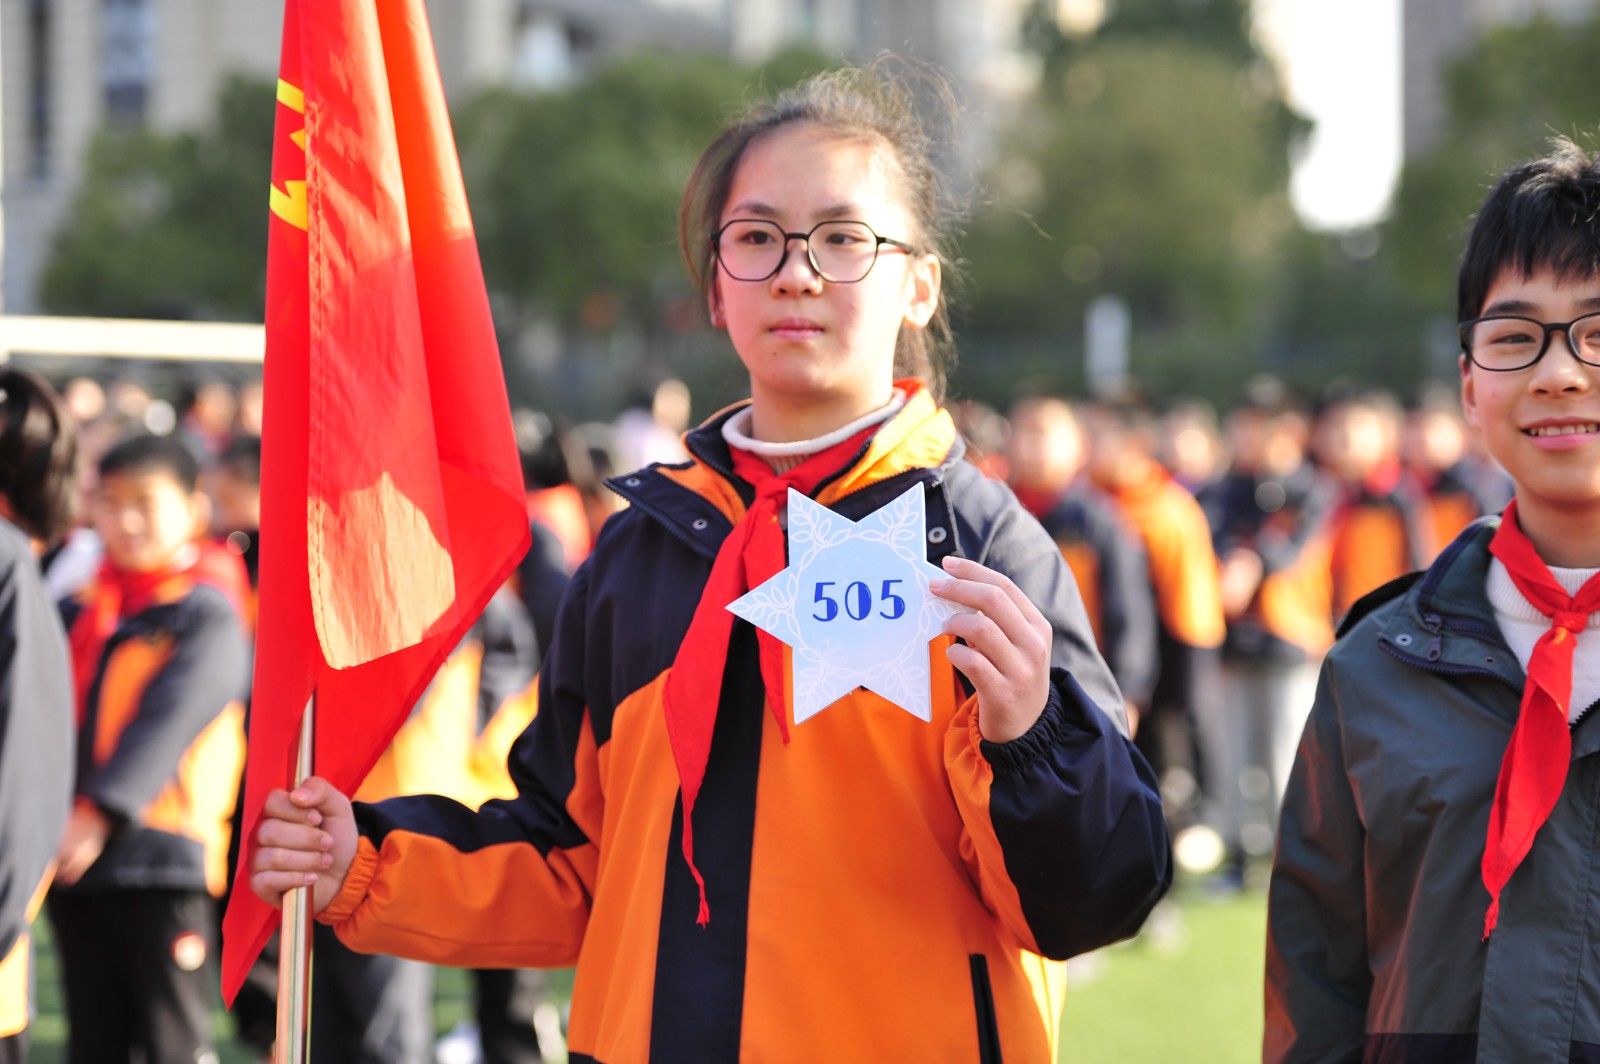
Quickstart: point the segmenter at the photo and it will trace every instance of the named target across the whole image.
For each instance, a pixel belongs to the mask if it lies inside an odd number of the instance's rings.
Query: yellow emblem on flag
[[[283,189],[272,183],[269,192],[269,209],[282,220],[304,231],[308,229],[308,212],[306,184],[304,179],[283,181]],[[303,116],[305,112],[305,102],[303,90],[279,78],[277,85],[276,102]],[[306,132],[303,126],[289,134],[289,139],[304,153],[307,141]]]

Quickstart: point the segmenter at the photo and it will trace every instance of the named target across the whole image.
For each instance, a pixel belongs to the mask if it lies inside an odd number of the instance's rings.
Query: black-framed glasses
[[[915,253],[914,246],[901,241],[880,236],[866,223],[852,220],[832,220],[820,222],[807,232],[788,232],[774,221],[758,219],[732,219],[710,237],[716,257],[725,272],[735,280],[756,282],[769,280],[780,271],[787,259],[791,241],[803,240],[810,268],[824,280],[833,283],[855,283],[868,276],[884,246],[911,254]]]
[[[1583,315],[1568,322],[1544,322],[1519,316],[1492,316],[1473,319],[1459,323],[1459,334],[1462,350],[1474,365],[1493,372],[1507,372],[1527,368],[1538,362],[1548,350],[1552,335],[1557,332],[1565,333],[1569,349],[1579,361],[1592,366],[1600,366],[1600,312]]]

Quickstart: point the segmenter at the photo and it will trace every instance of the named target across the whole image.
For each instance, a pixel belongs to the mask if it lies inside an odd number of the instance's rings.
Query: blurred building
[[[1597,0],[1403,0],[1402,28],[1403,66],[1402,80],[1403,150],[1408,159],[1436,144],[1447,116],[1444,79],[1449,63],[1494,27],[1543,15],[1574,20],[1593,14]]]
[[[210,118],[224,80],[232,74],[275,77],[283,0],[0,0],[0,311],[37,313],[37,284],[56,225],[68,209],[82,177],[89,141],[104,126],[142,126],[166,133],[196,128]],[[1029,0],[427,0],[446,93],[456,99],[496,83],[558,88],[611,58],[646,47],[718,52],[754,62],[797,40],[855,58],[890,50],[920,55],[950,72],[978,118],[967,125],[978,134],[989,128],[985,101],[1025,89],[1032,74],[1018,48],[1016,31]]]
[[[166,133],[192,128],[208,120],[224,78],[239,70],[269,78],[275,69],[283,0],[0,0],[0,255],[0,309],[21,314],[36,311],[34,286],[47,254],[51,232],[69,206],[83,172],[87,147],[94,133],[103,126],[146,126]]]

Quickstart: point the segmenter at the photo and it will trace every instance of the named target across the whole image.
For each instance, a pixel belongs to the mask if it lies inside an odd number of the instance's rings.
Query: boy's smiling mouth
[[[1561,423],[1547,423],[1531,426],[1522,430],[1525,435],[1536,437],[1549,437],[1573,435],[1588,435],[1600,433],[1600,423],[1592,422],[1565,422]]]

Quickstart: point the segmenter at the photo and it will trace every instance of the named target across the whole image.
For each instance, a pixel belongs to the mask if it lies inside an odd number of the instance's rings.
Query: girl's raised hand
[[[1013,740],[1030,729],[1042,713],[1049,696],[1049,669],[1052,634],[1050,623],[1009,577],[969,559],[951,556],[944,559],[944,569],[953,579],[933,582],[930,590],[941,599],[977,610],[952,616],[944,625],[943,631],[964,641],[946,649],[951,663],[967,677],[979,697],[979,729],[986,740],[997,743]]]
[[[334,898],[342,886],[356,851],[357,833],[350,800],[322,778],[313,775],[288,792],[277,788],[267,796],[255,836],[257,845],[250,881],[252,890],[265,901],[277,907],[288,890],[313,885],[312,911],[321,912]]]

